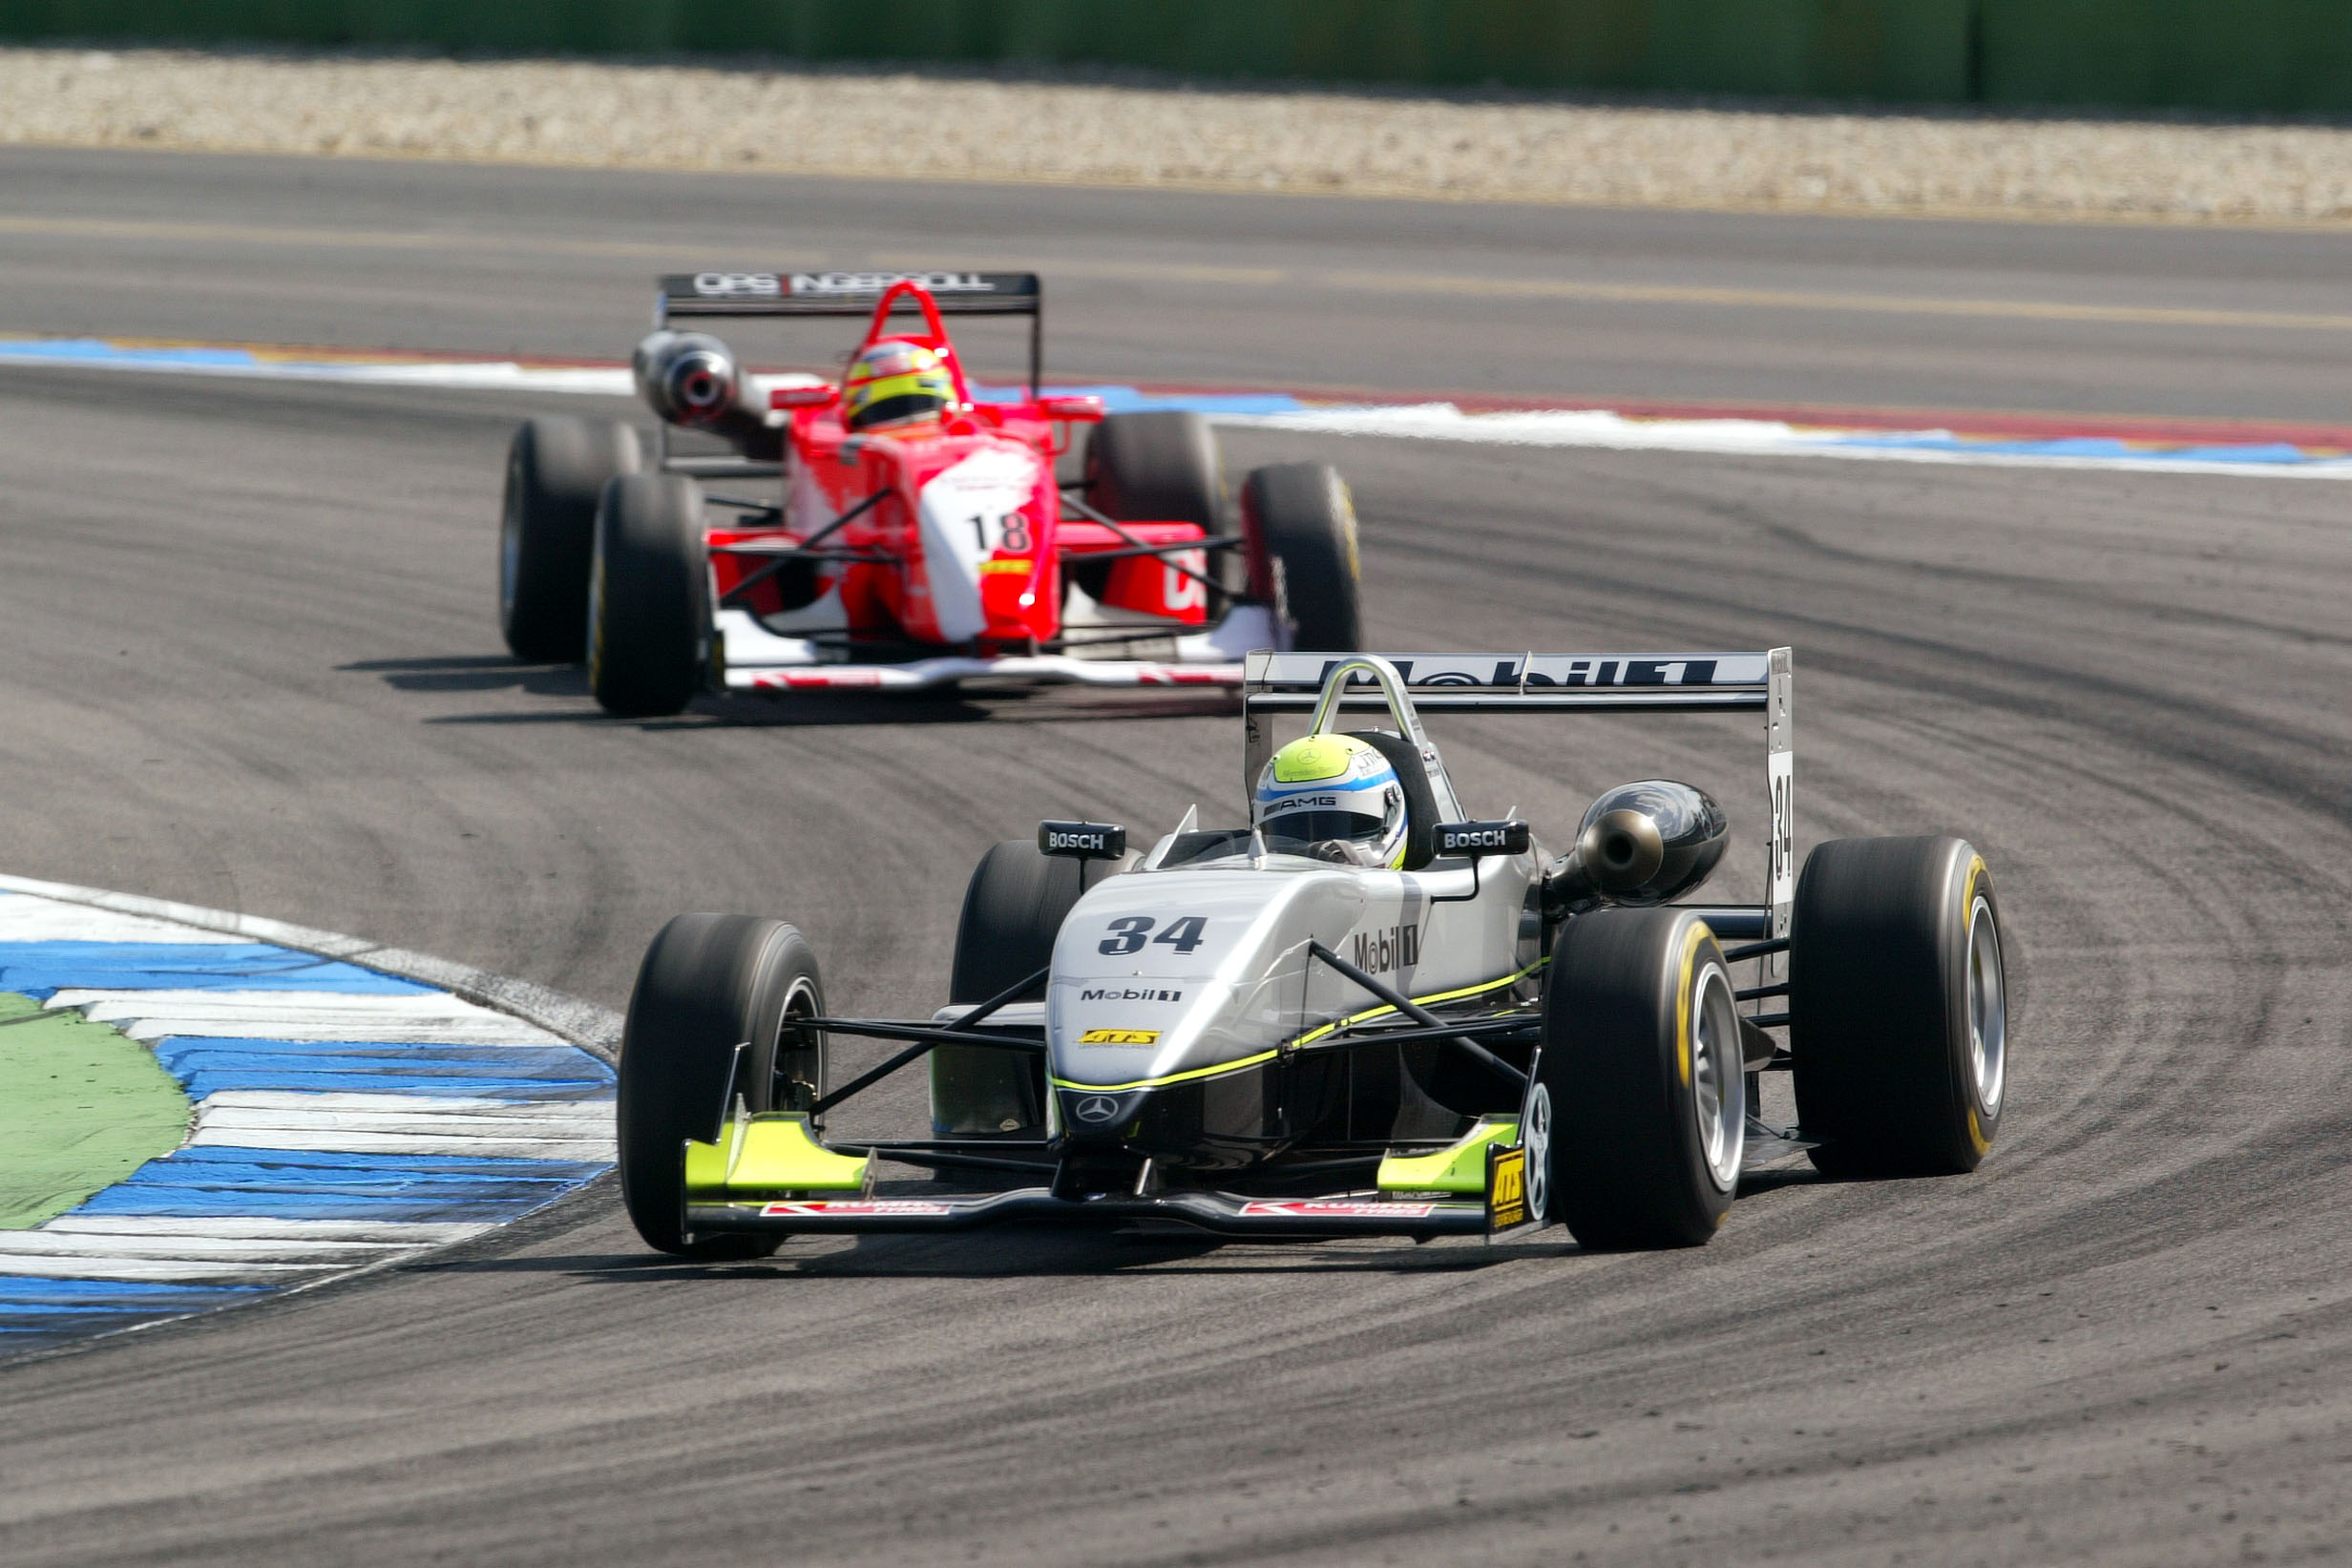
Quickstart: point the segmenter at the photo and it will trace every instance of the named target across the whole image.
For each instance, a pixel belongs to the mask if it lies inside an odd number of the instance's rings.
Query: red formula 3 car
[[[1238,687],[1250,650],[1353,652],[1361,644],[1355,517],[1346,484],[1324,463],[1282,464],[1251,470],[1229,508],[1215,433],[1198,413],[1167,410],[1106,414],[1097,397],[1046,395],[1041,386],[1041,285],[1034,274],[774,273],[685,274],[662,279],[655,327],[633,357],[636,386],[661,420],[650,463],[628,425],[558,417],[528,420],[511,445],[501,528],[500,622],[511,650],[530,660],[587,660],[593,695],[607,711],[635,717],[678,713],[700,692],[911,691],[969,683]],[[681,317],[871,316],[844,381],[750,374],[719,338],[672,325]],[[1002,401],[978,395],[942,319],[951,313],[1029,318],[1029,387]],[[710,491],[704,481],[780,482],[772,497]],[[1060,478],[1072,443],[1088,429],[1081,478]]]

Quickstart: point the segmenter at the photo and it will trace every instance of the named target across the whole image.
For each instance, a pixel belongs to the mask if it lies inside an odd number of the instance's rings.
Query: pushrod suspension
[[[894,1073],[940,1044],[960,1044],[1020,1050],[1042,1050],[1041,1043],[969,1034],[970,1029],[1046,980],[1051,967],[1039,971],[958,1017],[953,1030],[880,1024],[873,1020],[808,1020],[805,1027],[830,1028],[833,1032],[887,1038],[912,1038],[915,1042],[845,1086],[822,1097],[811,1105],[809,1115],[818,1115]]]
[[[1318,941],[1312,941],[1309,950],[1313,956],[1400,1013],[1434,1031],[1441,1031],[1444,1041],[1464,1052],[1498,1075],[1524,1089],[1529,1081],[1527,1074],[1498,1056],[1465,1034],[1347,961]]]

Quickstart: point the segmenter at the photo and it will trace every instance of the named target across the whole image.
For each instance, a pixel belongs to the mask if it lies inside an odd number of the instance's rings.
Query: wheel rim
[[[1690,1042],[1692,1070],[1692,1099],[1700,1150],[1711,1180],[1718,1191],[1731,1191],[1737,1180],[1743,1157],[1746,1120],[1744,1063],[1733,994],[1727,972],[1720,965],[1710,964],[1701,973],[1694,989]]]
[[[1970,912],[1966,987],[1971,1066],[1978,1103],[1987,1116],[1998,1114],[2005,1087],[2006,1058],[2006,989],[1997,926],[1988,901],[1981,896],[1975,900]]]
[[[1531,1220],[1540,1221],[1548,1217],[1549,1177],[1548,1152],[1551,1136],[1551,1111],[1547,1087],[1540,1082],[1531,1086],[1522,1119],[1521,1140],[1526,1152],[1525,1177],[1528,1215]]]
[[[772,1108],[781,1111],[808,1111],[826,1090],[826,1040],[822,1032],[807,1027],[802,1021],[821,1015],[821,1007],[812,983],[804,977],[795,980],[781,1009],[773,1060]]]

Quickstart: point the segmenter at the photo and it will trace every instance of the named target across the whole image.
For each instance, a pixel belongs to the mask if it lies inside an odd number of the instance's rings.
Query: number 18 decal
[[[1011,512],[993,518],[985,514],[975,514],[966,519],[975,533],[976,553],[984,556],[999,552],[1017,555],[1027,554],[1034,547],[1027,518],[1021,512]]]

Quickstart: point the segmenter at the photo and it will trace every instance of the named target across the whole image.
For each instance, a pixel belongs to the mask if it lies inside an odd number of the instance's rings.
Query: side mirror
[[[1040,397],[1038,405],[1042,415],[1049,420],[1087,422],[1098,422],[1104,417],[1105,410],[1102,399],[1097,396],[1084,394],[1062,394]]]
[[[1438,857],[1461,855],[1475,858],[1527,853],[1532,846],[1529,825],[1520,820],[1453,823],[1438,825],[1434,834],[1434,850]]]
[[[1066,858],[1117,860],[1126,852],[1126,829],[1122,826],[1049,820],[1040,823],[1037,847],[1043,855]]]
[[[771,410],[828,408],[836,403],[839,397],[838,389],[830,384],[777,387],[769,392],[769,407]]]

